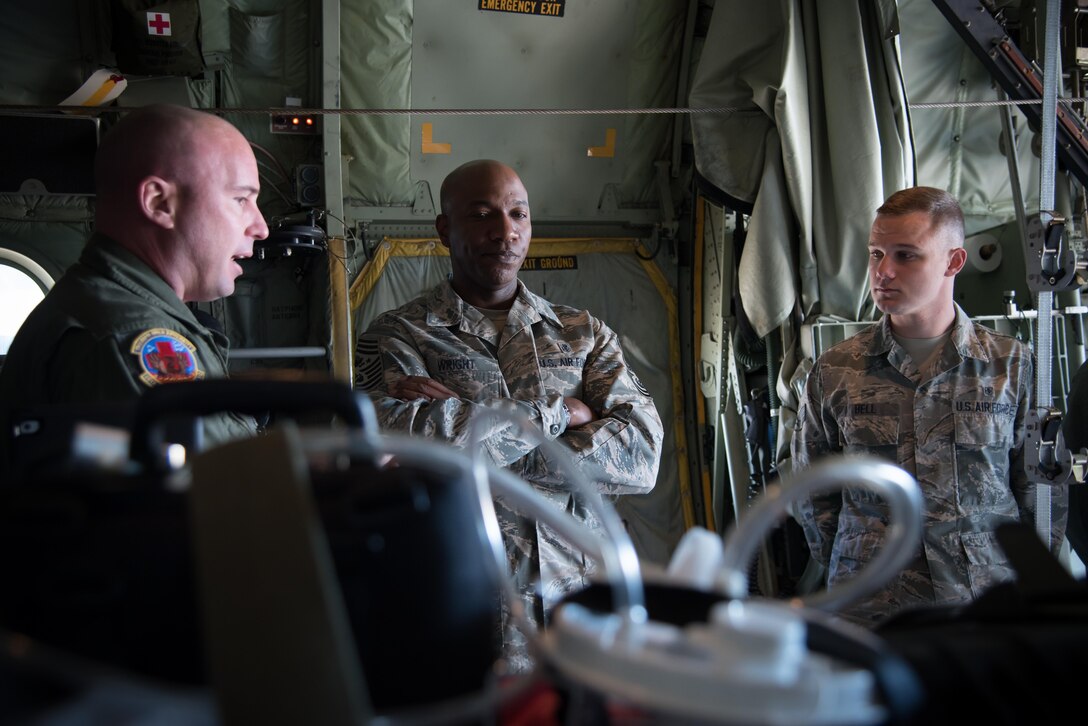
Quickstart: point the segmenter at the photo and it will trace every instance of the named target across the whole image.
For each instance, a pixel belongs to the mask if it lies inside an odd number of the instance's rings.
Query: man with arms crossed
[[[538,439],[522,433],[507,417],[514,413],[527,419],[543,438],[564,443],[577,467],[602,494],[648,493],[656,483],[663,428],[651,397],[626,363],[616,333],[585,311],[551,303],[530,292],[517,277],[532,237],[528,194],[515,171],[496,161],[482,160],[466,163],[449,174],[441,188],[441,213],[435,221],[439,237],[450,253],[452,276],[422,296],[377,318],[359,340],[356,357],[357,385],[371,392],[383,428],[429,437],[460,447],[480,445],[490,460],[532,483],[561,509],[571,511],[591,525],[596,522],[572,493],[561,468],[541,450]],[[581,556],[545,526],[537,526],[526,536],[511,513],[500,510],[511,556],[531,613],[538,621],[560,595],[582,586],[587,570]],[[504,415],[481,431],[482,441],[472,441],[474,418],[496,412]],[[540,573],[542,599],[529,592],[529,578]]]

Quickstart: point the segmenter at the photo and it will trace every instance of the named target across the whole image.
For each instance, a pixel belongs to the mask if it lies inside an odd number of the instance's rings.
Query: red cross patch
[[[188,339],[176,332],[168,329],[159,328],[146,331],[138,336],[133,343],[130,352],[137,356],[142,371],[140,375],[141,381],[149,386],[169,382],[195,380],[204,378],[205,374],[199,367],[194,346]]]
[[[170,14],[158,12],[147,12],[147,25],[149,35],[158,36],[172,36],[171,27]]]

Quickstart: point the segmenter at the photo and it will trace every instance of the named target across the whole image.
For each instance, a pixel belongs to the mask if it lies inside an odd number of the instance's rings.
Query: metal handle
[[[157,453],[162,446],[164,418],[176,414],[201,416],[230,411],[253,414],[270,411],[294,414],[322,411],[328,411],[340,417],[347,426],[367,432],[377,432],[378,425],[372,403],[362,393],[357,393],[343,383],[332,381],[271,381],[212,379],[159,385],[145,392],[137,401],[132,427],[131,458],[153,468],[158,468]]]

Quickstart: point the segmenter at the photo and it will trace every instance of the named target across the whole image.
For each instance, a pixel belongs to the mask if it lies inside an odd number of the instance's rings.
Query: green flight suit
[[[147,389],[162,382],[228,377],[227,336],[202,325],[166,282],[148,266],[109,237],[96,233],[88,242],[78,262],[70,268],[24,322],[11,345],[0,373],[0,417],[10,435],[12,418],[21,410],[45,404],[85,404],[135,400]],[[205,447],[257,433],[254,419],[229,412],[204,418]],[[5,462],[8,435],[0,438],[0,465]]]

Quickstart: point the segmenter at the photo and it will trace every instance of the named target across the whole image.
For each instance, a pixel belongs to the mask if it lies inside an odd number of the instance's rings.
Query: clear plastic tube
[[[884,543],[870,563],[852,579],[834,588],[797,601],[797,605],[830,611],[837,610],[874,592],[891,580],[912,558],[921,538],[923,507],[921,490],[913,477],[901,467],[875,458],[858,456],[826,459],[771,488],[726,536],[721,568],[724,591],[732,598],[748,597],[748,580],[747,565],[766,536],[791,505],[817,493],[841,489],[846,481],[850,486],[868,489],[882,496],[889,506],[889,522]]]

